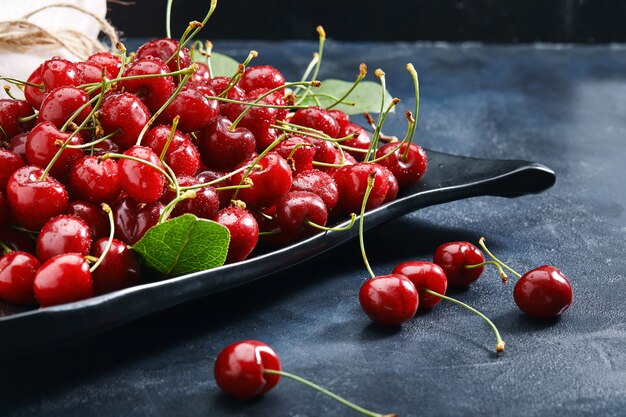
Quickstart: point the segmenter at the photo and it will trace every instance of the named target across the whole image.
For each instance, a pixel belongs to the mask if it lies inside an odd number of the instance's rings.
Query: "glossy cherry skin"
[[[281,370],[280,360],[274,350],[264,343],[254,340],[246,340],[231,344],[222,350],[217,357],[214,366],[214,374],[217,385],[221,390],[230,395],[243,400],[248,400],[261,395],[273,389],[280,379],[280,375],[264,374],[264,370]]]
[[[429,309],[441,301],[441,298],[428,293],[424,290],[428,289],[440,294],[445,295],[447,288],[447,278],[444,271],[439,265],[425,261],[409,261],[398,264],[391,273],[405,276],[410,279],[415,286],[419,294],[419,309]]]
[[[363,151],[345,150],[350,154],[358,161],[363,161],[366,155],[366,152],[370,146],[371,140],[370,134],[363,128],[353,123],[350,123],[345,129],[340,131],[339,137],[343,137],[357,133],[358,135],[342,142],[343,145],[361,150]]]
[[[291,189],[293,191],[309,191],[314,193],[321,197],[328,209],[331,210],[335,208],[338,202],[339,194],[335,180],[328,174],[313,168],[312,170],[301,172],[294,176]]]
[[[394,175],[397,179],[400,187],[408,187],[418,182],[426,172],[428,163],[428,159],[425,151],[419,146],[413,143],[409,144],[407,152],[407,144],[402,144],[398,149],[398,144],[393,142],[384,145],[377,150],[376,157],[379,158],[388,155],[379,161],[380,164],[386,166]]]
[[[221,187],[230,186],[230,179],[223,179],[213,184],[218,194],[219,202],[219,208],[221,209],[225,208],[230,204],[233,193],[233,191],[228,189],[221,189],[217,190],[217,188]],[[215,181],[221,179],[228,173],[209,169],[204,169],[206,170],[201,171],[196,174],[196,178],[199,184],[203,184]]]
[[[48,93],[56,88],[66,86],[77,86],[80,82],[80,75],[75,65],[68,60],[57,57],[53,58],[42,63],[29,77],[28,82],[35,84],[43,84],[43,89],[30,86],[25,86],[24,91],[25,98],[34,108],[39,109],[44,99]]]
[[[109,236],[110,230],[110,225],[108,217],[101,207],[86,201],[75,200],[69,202],[67,209],[67,215],[78,217],[84,220],[89,227],[92,238],[94,241],[102,237]]]
[[[207,186],[194,189],[195,197],[181,200],[175,206],[170,217],[176,217],[188,213],[193,214],[201,218],[209,219],[213,218],[219,209],[220,203],[218,193],[213,186]],[[186,187],[200,184],[199,180],[195,177],[185,176],[180,176],[176,179],[180,187]],[[160,200],[165,205],[169,204],[176,196],[175,192],[168,190]]]
[[[118,162],[119,178],[121,187],[129,196],[142,203],[149,203],[157,201],[162,195],[165,182],[165,178],[163,174],[150,165],[130,159],[120,159]],[[133,146],[124,152],[124,155],[130,156],[150,163],[162,169],[164,169],[157,155],[150,148],[142,146]]]
[[[6,190],[6,186],[8,181],[10,177],[17,169],[23,167],[25,164],[25,160],[17,154],[6,149],[0,148],[0,191]]]
[[[52,122],[40,122],[29,133],[25,146],[26,153],[26,157],[28,164],[37,166],[45,169],[55,156],[60,148],[57,143],[62,143],[66,141],[70,138],[71,134],[62,132]],[[50,170],[50,174],[57,178],[62,179],[66,176],[71,168],[83,155],[82,150],[78,149],[65,148]],[[76,135],[69,140],[69,145],[79,145],[83,143],[83,139],[80,135]]]
[[[214,122],[198,134],[198,148],[202,161],[208,168],[222,171],[231,170],[236,166],[252,156],[255,149],[256,143],[254,136],[248,129],[241,127],[237,127],[233,130],[230,130],[232,123],[229,119],[223,116],[218,116]]]
[[[248,210],[235,207],[229,207],[219,211],[213,219],[215,221],[229,229],[230,235],[230,241],[226,263],[231,263],[241,261],[247,258],[256,246],[259,234],[259,227],[255,218]]]
[[[26,155],[25,144],[28,136],[28,132],[24,132],[17,135],[12,138],[11,139],[7,148],[10,151],[18,155],[25,161],[26,159]],[[0,168],[2,165],[0,162]]]
[[[41,307],[46,307],[85,299],[93,296],[93,287],[91,274],[89,270],[89,266],[83,255],[72,253],[68,253],[55,256],[41,265],[35,276],[33,285],[35,297],[39,303]]]
[[[339,124],[336,120],[328,111],[321,107],[312,106],[304,109],[300,109],[295,112],[291,120],[291,123],[315,129],[324,133],[333,138],[338,137],[340,132]]]
[[[257,66],[251,66],[247,68],[238,83],[239,86],[246,91],[249,91],[260,88],[272,89],[281,86],[285,84],[285,77],[275,68],[268,65],[261,65]]]
[[[313,162],[316,151],[315,147],[305,138],[297,136],[292,136],[281,142],[273,149],[275,151],[288,161],[292,168],[294,175],[304,171],[307,171],[313,169]]]
[[[157,120],[161,123],[171,124],[176,116],[179,116],[179,123],[177,127],[180,131],[187,133],[199,131],[205,128],[215,120],[219,113],[219,106],[217,101],[206,98],[204,94],[194,88],[184,86],[177,95],[161,114]],[[213,92],[209,87],[205,87],[211,91],[207,91],[208,95],[213,96]]]
[[[129,197],[125,197],[118,200],[113,207],[115,230],[115,237],[131,245],[137,242],[149,229],[157,224],[161,214],[163,213],[164,207],[162,203],[156,202],[147,204],[141,203]]]
[[[92,276],[93,286],[95,295],[103,294],[136,285],[140,282],[140,265],[136,255],[128,246],[127,244],[117,239],[113,239],[110,249],[98,267],[93,271]],[[99,258],[103,253],[108,242],[108,238],[101,238],[94,242],[91,253],[94,257]]]
[[[357,163],[359,164],[347,165],[337,170],[334,174],[334,178],[336,182],[339,193],[339,200],[338,207],[347,213],[360,213],[368,183],[368,177],[370,173],[376,172],[376,176],[374,180],[374,185],[367,201],[366,206],[366,210],[370,210],[379,206],[385,201],[389,187],[389,182],[386,173],[380,165],[373,163]]]
[[[390,202],[396,199],[398,195],[399,191],[399,185],[397,180],[393,173],[384,166],[381,166],[383,172],[386,176],[388,181],[388,188],[384,201],[383,199],[383,204]]]
[[[102,73],[104,69],[106,79],[113,79],[118,73],[110,73],[109,70],[97,63],[92,61],[82,61],[74,63],[77,69],[81,80],[81,84],[100,83],[102,82]],[[99,88],[93,93],[94,95],[100,92]]]
[[[96,203],[113,202],[121,192],[121,186],[119,181],[117,161],[110,159],[101,160],[97,157],[93,156],[86,156],[75,163],[70,172],[69,181],[72,195],[80,199]]]
[[[67,86],[57,88],[51,91],[42,102],[38,116],[38,122],[50,122],[60,129],[73,114],[89,101],[89,98],[85,91],[71,86]],[[87,105],[72,121],[78,125],[84,121],[92,110],[91,105]]]
[[[175,85],[171,76],[160,76],[162,77],[131,79],[127,79],[120,81],[120,85],[128,92],[135,94],[141,99],[149,110],[154,113],[166,102],[175,90]],[[124,71],[123,77],[138,76],[153,74],[166,74],[170,72],[168,67],[162,61],[154,59],[137,59],[129,64]]]
[[[195,174],[200,166],[200,155],[197,148],[192,142],[190,138],[179,130],[175,130],[170,143],[165,154],[165,161],[175,174],[177,176],[187,176]],[[171,133],[172,125],[159,125],[149,130],[143,141],[144,146],[151,148],[156,154],[160,156],[166,144]]]
[[[41,263],[57,255],[71,252],[83,255],[88,255],[92,244],[92,238],[90,229],[87,223],[81,218],[67,215],[60,215],[54,217],[44,224],[37,238],[36,248],[37,252],[37,257]]]
[[[0,299],[15,305],[32,305],[36,303],[34,295],[33,286],[35,275],[40,265],[39,260],[29,253],[21,251],[14,251],[6,254],[0,258]]]
[[[461,289],[467,287],[478,279],[483,271],[484,266],[473,268],[466,268],[465,265],[474,265],[482,263],[485,261],[484,255],[476,246],[469,242],[464,242],[448,242],[438,247],[435,251],[433,258],[433,262],[441,267],[444,271],[447,277],[450,288],[457,288]]]
[[[23,100],[4,99],[0,99],[0,126],[6,135],[7,140],[21,133],[26,132],[32,128],[34,124],[34,121],[24,122],[18,122],[20,118],[30,116],[34,114],[34,110],[28,102]]]
[[[43,173],[43,169],[32,166],[25,166],[15,171],[9,179],[7,186],[7,196],[12,214],[19,225],[27,229],[38,231],[50,218],[60,214],[66,210],[68,202],[68,195],[64,186],[49,175],[42,181],[39,180]]]
[[[98,113],[100,122],[106,136],[107,135],[116,132],[112,139],[120,148],[123,151],[129,148],[135,144],[140,133],[151,117],[150,111],[136,95],[128,93],[114,94],[105,97]]]
[[[328,218],[328,210],[322,199],[317,194],[307,191],[292,191],[283,195],[276,204],[276,214],[280,228],[284,233],[294,238],[298,238],[307,235],[314,234],[320,230],[307,224],[307,220],[321,226],[325,226]]]
[[[269,152],[257,163],[248,176],[253,181],[253,186],[249,188],[241,188],[237,197],[242,200],[251,207],[256,208],[266,208],[275,204],[282,195],[291,189],[292,179],[291,169],[286,160],[278,154],[273,152]],[[244,172],[240,172],[232,177],[232,184],[239,184],[244,176]]]
[[[121,61],[120,57],[108,51],[104,51],[100,52],[96,52],[88,57],[87,61],[93,62],[99,65],[104,68],[107,72],[107,77],[112,79],[117,77],[121,66]]]
[[[547,265],[543,265],[524,274],[517,282],[514,288],[514,299],[518,307],[526,314],[532,317],[543,319],[552,319],[557,317],[571,306],[573,299],[573,291],[570,282],[560,270],[553,266]]]
[[[198,68],[194,73],[190,81],[192,81],[196,83],[205,83],[209,81],[211,77],[210,76],[209,70],[208,66],[204,63],[200,62],[195,62],[195,63],[198,67]]]
[[[188,48],[184,47],[179,51],[176,57],[176,52],[179,46],[179,42],[173,39],[167,38],[161,38],[148,41],[139,47],[137,51],[137,59],[155,58],[165,62],[174,56],[167,64],[170,71],[173,72],[187,67],[191,65],[191,61]]]
[[[390,274],[388,275],[377,276],[367,280],[360,288],[359,297],[360,304],[364,312],[376,323],[381,325],[394,326],[399,325],[411,319],[416,314],[419,303],[419,297],[418,292],[414,285],[407,277],[397,274]]]

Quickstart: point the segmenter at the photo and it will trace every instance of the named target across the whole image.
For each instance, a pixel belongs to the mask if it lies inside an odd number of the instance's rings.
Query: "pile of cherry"
[[[44,62],[25,81],[5,79],[22,88],[26,100],[0,99],[0,240],[4,254],[0,261],[0,299],[17,304],[46,306],[75,301],[140,283],[140,264],[131,247],[155,224],[186,213],[218,222],[230,230],[227,264],[248,258],[263,234],[272,244],[285,244],[325,229],[329,218],[340,219],[360,210],[370,173],[376,172],[376,182],[368,200],[367,210],[394,199],[400,187],[417,183],[428,165],[424,150],[407,140],[378,146],[367,131],[351,122],[348,115],[338,110],[296,105],[294,91],[308,91],[316,81],[294,83],[300,90],[285,82],[283,75],[273,66],[240,66],[234,77],[210,77],[208,65],[191,62],[188,50],[170,38],[149,41],[128,57],[122,46],[120,53],[100,52],[79,63],[55,57]]]

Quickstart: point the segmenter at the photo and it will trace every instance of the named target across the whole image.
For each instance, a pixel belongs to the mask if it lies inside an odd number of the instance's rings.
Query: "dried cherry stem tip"
[[[454,303],[476,314],[484,320],[486,321],[493,331],[496,337],[496,352],[500,353],[504,351],[505,347],[505,343],[502,339],[498,330],[494,323],[487,317],[484,314],[470,306],[456,299],[444,295],[436,292],[426,288],[425,292],[432,295],[440,298]]]
[[[369,417],[389,417],[398,416],[395,414],[381,414],[370,411],[353,403],[314,383],[308,380],[285,371],[279,370],[265,369],[264,374],[277,375],[283,377],[289,378],[305,385],[319,392],[332,398],[348,407]]]

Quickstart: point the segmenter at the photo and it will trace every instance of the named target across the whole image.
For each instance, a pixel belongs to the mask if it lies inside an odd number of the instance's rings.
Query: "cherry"
[[[78,109],[89,101],[89,97],[85,91],[71,86],[67,86],[57,88],[51,91],[42,102],[38,116],[38,122],[52,122],[57,128],[61,129],[66,122]],[[87,118],[93,108],[89,105],[82,110],[73,120],[73,123],[80,124]]]
[[[286,234],[294,238],[299,238],[305,235],[313,234],[319,230],[310,224],[322,226],[326,224],[328,217],[328,210],[321,197],[312,192],[306,191],[292,191],[283,195],[276,204],[276,214],[280,229]]]
[[[78,71],[81,80],[81,84],[102,83],[102,73],[104,68],[105,76],[106,78],[111,79],[115,78],[117,76],[117,72],[111,73],[108,69],[97,63],[93,61],[83,61],[79,62],[76,62],[75,65]],[[95,91],[99,93],[99,89]]]
[[[60,149],[58,144],[66,142],[69,139],[69,145],[79,145],[83,144],[83,138],[79,135],[75,135],[70,139],[71,134],[62,132],[52,122],[40,122],[30,131],[25,146],[27,163],[46,169]],[[65,147],[50,169],[50,174],[56,177],[61,178],[65,177],[71,168],[83,155],[82,149],[66,148]]]
[[[321,107],[315,106],[297,110],[291,119],[291,123],[315,129],[324,133],[333,138],[338,138],[340,131],[339,123],[336,120],[328,111]]]
[[[316,151],[314,146],[305,138],[298,136],[292,136],[281,142],[274,148],[274,151],[281,155],[284,158],[291,164],[294,174],[313,169],[313,161]]]
[[[570,282],[560,270],[553,266],[549,265],[543,265],[524,274],[517,282],[514,288],[514,300],[518,307],[526,314],[532,317],[544,319],[552,319],[557,317],[571,306],[573,299],[573,291]]]
[[[85,156],[74,164],[70,172],[69,178],[71,193],[81,199],[96,203],[110,202],[115,200],[121,191],[121,187],[119,183],[118,169],[117,162],[111,159],[102,160],[94,156]]]
[[[18,155],[25,161],[26,159],[26,155],[25,144],[28,136],[28,132],[24,132],[17,135],[12,138],[11,139],[7,148],[10,151]],[[0,164],[0,171],[2,168],[2,164]]]
[[[178,53],[179,42],[169,38],[162,38],[148,41],[139,47],[136,54],[138,59],[154,58],[164,62],[169,61],[167,64],[170,72],[173,72],[187,67],[191,65],[191,61],[188,48],[182,47]]]
[[[382,325],[399,325],[411,319],[416,313],[419,302],[418,292],[414,284],[407,277],[397,274],[376,276],[367,280],[361,287],[359,294],[359,298],[360,304],[365,313],[376,323]]]
[[[380,206],[384,202],[389,188],[389,182],[388,178],[380,165],[373,163],[358,163],[345,166],[337,170],[334,175],[339,193],[339,200],[338,207],[345,212],[358,212],[361,206],[364,197],[368,182],[368,175],[373,172],[377,173],[374,186],[367,202],[366,211]]]
[[[124,152],[124,155],[138,160],[121,158],[118,162],[119,178],[121,187],[129,196],[142,203],[149,203],[157,201],[162,195],[165,182],[165,178],[163,174],[153,166],[164,169],[157,155],[150,148],[142,146],[133,146]],[[153,165],[152,166],[147,164],[139,161],[145,161]]]
[[[383,204],[390,202],[396,199],[399,192],[399,186],[398,181],[391,171],[384,166],[382,166],[382,170],[386,177],[388,181],[388,189],[384,199]]]
[[[7,196],[11,211],[18,224],[30,230],[39,230],[50,218],[62,213],[66,210],[68,202],[68,195],[64,186],[48,174],[42,181],[43,169],[33,166],[25,166],[15,171],[9,179],[7,186]]]
[[[202,161],[208,168],[218,170],[232,170],[236,166],[252,156],[256,144],[254,136],[248,129],[241,127],[231,130],[232,122],[227,118],[223,116],[218,116],[214,122],[198,134],[198,148]]]
[[[447,278],[445,273],[439,265],[430,262],[422,261],[409,261],[401,263],[395,267],[391,273],[406,276],[415,286],[419,294],[419,309],[427,309],[432,307],[441,301],[441,298],[426,292],[426,288],[440,294],[445,294],[447,289]]]
[[[0,299],[15,305],[32,305],[36,303],[34,295],[33,286],[35,275],[40,265],[39,260],[29,253],[21,251],[11,251],[0,258]]]
[[[353,148],[359,149],[362,151],[357,151],[348,149],[347,152],[351,154],[357,161],[363,161],[371,143],[371,138],[368,132],[363,128],[353,123],[349,123],[348,127],[344,130],[340,131],[339,137],[345,137],[349,135],[353,135],[353,137],[347,140],[340,142],[344,145]],[[354,137],[355,132],[359,135]]]
[[[175,130],[165,154],[165,161],[167,164],[177,176],[182,175],[194,175],[200,166],[200,155],[197,148],[185,134],[178,130]],[[149,130],[143,141],[144,146],[151,148],[157,155],[161,155],[166,144],[171,134],[172,129],[172,125],[159,125]]]
[[[184,86],[176,96],[167,106],[159,116],[158,121],[162,123],[171,124],[176,116],[180,117],[179,123],[177,128],[183,132],[188,133],[202,130],[208,126],[215,120],[219,113],[219,106],[217,100],[208,99],[205,95],[213,96],[214,94],[210,87],[205,87],[204,94],[199,91],[195,88]]]
[[[428,163],[427,156],[423,148],[413,143],[407,145],[406,143],[399,146],[397,143],[391,142],[379,148],[376,154],[377,158],[382,158],[377,162],[387,167],[394,175],[397,179],[400,187],[408,187],[418,182],[426,171]]]
[[[123,78],[120,82],[120,86],[124,88],[127,92],[137,95],[144,103],[149,110],[154,113],[168,100],[175,90],[175,85],[171,76],[164,76],[147,78],[129,79],[130,76],[139,76],[159,74],[166,74],[170,72],[168,67],[161,61],[153,59],[137,59],[129,64],[124,71]]]
[[[248,205],[255,208],[265,208],[274,205],[283,194],[290,190],[292,179],[291,170],[286,160],[278,154],[274,152],[269,152],[258,161],[248,161],[251,163],[256,162],[247,177],[254,183],[250,188],[243,188],[239,190],[238,197]],[[232,177],[232,183],[235,185],[242,183],[245,173],[240,172]]]
[[[218,188],[230,186],[230,180],[227,178],[223,179],[227,173],[208,169],[196,173],[196,178],[199,184],[204,184],[210,182],[216,181],[222,179],[222,180],[215,183],[214,186]],[[220,208],[226,208],[230,204],[233,193],[231,189],[226,188],[216,189],[218,195]]]
[[[25,86],[24,91],[25,98],[35,109],[39,109],[42,102],[48,93],[56,88],[66,86],[77,86],[80,82],[80,75],[75,65],[69,61],[58,57],[55,57],[41,64],[31,75],[28,79],[28,82],[34,84],[42,84],[43,88],[34,87],[29,85]]]
[[[246,340],[229,345],[220,352],[216,359],[214,367],[214,374],[217,385],[226,393],[240,399],[247,400],[263,394],[275,387],[280,379],[280,375],[267,375],[264,371],[268,369],[281,370],[281,365],[278,356],[267,344],[254,340]]]
[[[209,186],[198,188],[194,188],[195,197],[191,198],[187,198],[177,202],[171,214],[173,218],[188,213],[193,214],[201,218],[209,219],[213,218],[219,209],[220,202],[218,193],[214,187]],[[200,184],[199,180],[195,177],[179,176],[177,180],[180,187],[192,187]],[[173,200],[176,196],[174,192],[167,192],[160,201],[166,205]]]
[[[140,133],[151,118],[150,111],[136,95],[128,93],[106,95],[98,112],[99,120],[105,135],[115,133],[111,138],[119,147],[122,152],[134,145]]]
[[[4,229],[8,221],[9,213],[8,203],[3,191],[0,190],[0,230]]]
[[[483,253],[475,246],[469,242],[448,242],[438,247],[435,251],[433,258],[433,262],[441,267],[446,274],[450,288],[465,288],[477,280],[483,271],[485,259]],[[479,265],[474,268],[473,265]]]
[[[129,197],[123,197],[116,202],[113,207],[115,230],[115,237],[130,245],[136,243],[149,229],[157,224],[164,209],[163,203],[157,202],[145,204],[137,201]]]
[[[50,219],[42,228],[37,238],[36,248],[37,252],[37,257],[42,263],[57,255],[71,252],[83,255],[88,255],[92,244],[92,236],[88,225],[82,218],[66,215],[60,215]]]
[[[19,168],[24,166],[25,164],[24,160],[17,154],[11,151],[4,149],[0,147],[0,191],[6,190],[7,183],[11,175]]]
[[[230,235],[230,241],[226,263],[231,263],[241,261],[247,258],[255,247],[258,241],[259,229],[258,224],[253,215],[246,209],[235,207],[228,207],[218,212],[212,220],[213,220],[229,229]]]
[[[123,242],[117,239],[113,239],[110,247],[106,255],[96,269],[92,273],[93,286],[95,295],[103,294],[136,285],[140,282],[140,264],[134,252]],[[101,257],[105,249],[108,242],[108,238],[102,238],[95,241],[92,247],[92,256],[97,257]]]
[[[93,285],[88,263],[82,255],[74,253],[66,253],[51,258],[41,265],[35,276],[33,285],[35,297],[41,306],[44,307],[76,301],[92,297],[93,295]]]
[[[20,122],[19,119],[33,115],[34,111],[30,104],[26,101],[22,100],[4,99],[0,99],[0,132],[4,132],[5,137],[4,139],[10,139],[19,134],[30,130],[34,124],[34,121]],[[3,139],[1,134],[0,135],[0,139]]]
[[[249,91],[260,88],[272,89],[281,86],[285,84],[285,77],[275,68],[268,65],[261,65],[257,66],[251,66],[246,69],[238,83],[241,88],[247,91]]]
[[[270,88],[257,88],[252,90],[248,90],[246,95],[249,99],[252,98],[256,99],[262,95],[265,95],[261,102],[269,105],[276,106],[275,111],[275,120],[284,120],[290,111],[286,108],[277,108],[286,106],[285,97],[281,91],[274,91],[270,93]]]
[[[196,83],[207,83],[210,79],[209,67],[205,64],[201,62],[194,62],[198,65],[198,69],[194,72],[190,81],[192,81]]]
[[[339,195],[336,183],[330,175],[316,169],[311,169],[313,170],[304,171],[297,174],[294,176],[291,191],[309,191],[314,193],[321,197],[329,211],[335,208],[338,202]]]
[[[339,126],[339,136],[348,136],[348,130],[351,124],[349,117],[345,112],[335,109],[327,110],[328,114],[333,117]]]
[[[110,225],[106,213],[98,206],[86,201],[75,200],[69,202],[67,209],[67,215],[80,218],[85,221],[89,227],[92,238],[94,241],[102,237],[110,235]]]
[[[121,61],[120,57],[108,51],[103,51],[101,52],[97,52],[93,54],[88,57],[87,61],[96,63],[105,69],[107,73],[107,77],[112,79],[116,77],[121,67]]]

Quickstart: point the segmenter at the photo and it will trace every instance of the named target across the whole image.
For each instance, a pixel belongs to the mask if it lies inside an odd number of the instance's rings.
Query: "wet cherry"
[[[57,255],[71,252],[83,255],[88,255],[90,251],[92,240],[91,232],[88,224],[82,218],[66,215],[60,215],[52,218],[44,224],[37,238],[36,248],[37,252],[37,257],[41,263]]]
[[[484,269],[484,266],[472,267],[472,265],[479,265],[484,263],[485,259],[483,254],[479,248],[469,242],[448,242],[438,247],[435,251],[433,258],[433,262],[441,267],[444,271],[447,277],[450,288],[465,288],[477,280],[480,276]]]
[[[441,301],[441,298],[433,295],[424,290],[428,289],[440,294],[445,294],[447,289],[447,278],[445,273],[439,265],[425,261],[409,261],[398,264],[391,273],[405,276],[410,279],[415,286],[419,294],[419,309],[427,309],[432,307]]]
[[[34,295],[33,286],[35,275],[40,265],[36,257],[27,252],[19,251],[13,251],[6,254],[0,258],[0,299],[12,304],[21,305],[32,305],[36,303]]]
[[[518,307],[526,314],[532,317],[544,319],[551,319],[557,317],[562,313],[569,308],[573,300],[573,291],[570,282],[560,270],[553,266],[547,265],[543,265],[524,274],[517,282],[514,288],[514,300]]]
[[[397,274],[390,274],[388,275],[376,276],[367,280],[361,287],[359,293],[359,302],[364,312],[376,323],[382,325],[399,325],[411,319],[416,313],[419,303],[419,297],[418,292],[415,286],[407,277]]]
[[[76,301],[92,297],[93,295],[93,288],[92,279],[88,264],[83,255],[72,253],[58,255],[47,260],[39,269],[36,273],[33,286],[35,297],[41,306],[44,307]]]
[[[235,207],[228,207],[218,212],[212,220],[217,222],[229,229],[230,235],[230,241],[226,263],[231,263],[240,261],[246,259],[255,247],[258,241],[259,229],[257,221],[251,213],[246,209]]]
[[[117,239],[113,239],[108,252],[99,265],[92,273],[93,286],[95,295],[103,294],[136,285],[140,282],[140,265],[136,255],[128,246],[127,244]],[[91,255],[98,258],[102,255],[108,242],[108,238],[102,238],[95,241],[92,246]]]

